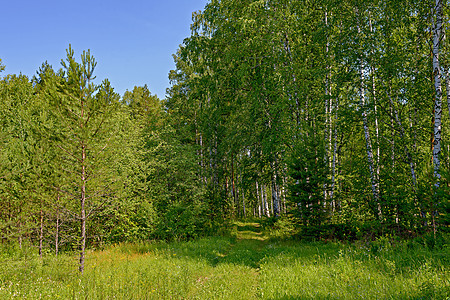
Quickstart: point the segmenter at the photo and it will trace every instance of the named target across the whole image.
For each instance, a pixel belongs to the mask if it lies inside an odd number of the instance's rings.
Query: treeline
[[[151,94],[147,86],[137,87],[120,97],[106,80],[96,85],[94,71],[96,62],[89,51],[82,53],[80,62],[76,59],[73,49],[69,46],[66,59],[61,62],[62,68],[56,71],[46,63],[37,71],[37,75],[30,79],[23,75],[7,75],[0,79],[0,135],[0,230],[2,243],[16,242],[21,246],[23,242],[37,247],[40,255],[49,251],[57,253],[61,250],[80,250],[80,272],[84,269],[85,247],[125,241],[156,239],[187,239],[206,233],[213,223],[202,216],[207,207],[202,204],[204,192],[198,180],[193,146],[185,143],[175,134],[170,117],[165,111],[162,103],[156,96]]]
[[[186,39],[175,56],[177,69],[169,74],[173,84],[166,104],[169,112],[174,117],[177,132],[196,147],[201,180],[217,215],[277,217],[283,215],[290,217],[296,227],[314,228],[321,235],[354,237],[358,234],[392,234],[411,235],[448,228],[449,190],[450,67],[448,55],[450,49],[447,37],[449,14],[447,1],[333,1],[211,0],[202,13],[193,14],[192,35]]]

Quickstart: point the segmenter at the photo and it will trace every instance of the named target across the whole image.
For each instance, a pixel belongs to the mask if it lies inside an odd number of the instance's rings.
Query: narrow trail
[[[236,242],[230,245],[230,247],[220,260],[216,263],[234,263],[248,266],[259,270],[260,262],[265,257],[264,248],[267,243],[267,238],[263,233],[261,225],[255,222],[251,223],[236,222],[235,225],[237,227],[236,234]]]
[[[240,240],[253,240],[261,242],[265,241],[267,239],[264,235],[260,224],[255,222],[253,223],[244,223],[238,222],[237,224],[236,222],[237,230],[237,239]]]

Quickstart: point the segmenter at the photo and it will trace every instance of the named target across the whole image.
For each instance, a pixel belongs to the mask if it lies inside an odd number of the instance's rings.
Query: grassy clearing
[[[306,244],[290,241],[267,240],[257,223],[236,223],[233,237],[213,237],[190,242],[168,243],[141,243],[116,245],[102,251],[92,251],[88,253],[85,274],[81,277],[77,272],[77,257],[65,255],[56,258],[48,254],[42,261],[27,250],[2,251],[0,275],[0,299],[22,298],[31,299],[324,299],[445,299],[450,296],[450,281],[448,268],[450,261],[448,246],[433,250],[417,246],[400,245],[393,247],[386,241],[373,245],[365,244],[345,245],[334,243],[310,243]]]

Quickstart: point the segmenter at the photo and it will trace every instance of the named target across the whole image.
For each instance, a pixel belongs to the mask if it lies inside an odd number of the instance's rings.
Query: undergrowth
[[[235,222],[232,236],[210,237],[188,242],[146,242],[117,244],[102,250],[90,251],[87,255],[85,274],[80,275],[77,270],[77,255],[68,253],[56,257],[48,253],[41,260],[30,247],[2,247],[0,254],[0,299],[24,298],[29,299],[331,299],[445,299],[450,297],[450,283],[448,267],[450,263],[449,248],[445,243],[438,247],[431,247],[419,242],[407,242],[397,241],[388,236],[369,242],[362,241],[349,244],[334,242],[302,242],[269,238],[258,223],[243,223]]]

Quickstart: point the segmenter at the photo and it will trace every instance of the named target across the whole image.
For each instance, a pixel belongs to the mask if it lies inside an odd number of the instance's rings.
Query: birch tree
[[[441,148],[442,114],[442,94],[441,77],[440,52],[440,48],[443,32],[442,30],[443,26],[443,0],[434,0],[433,19],[433,47],[432,51],[433,55],[433,72],[435,92],[434,109],[434,118],[433,153],[432,151],[433,159],[434,179],[435,195],[439,193],[441,180],[440,161]],[[435,218],[436,213],[433,209],[433,224],[434,232],[436,232],[436,223]],[[435,201],[440,202],[437,198]]]

